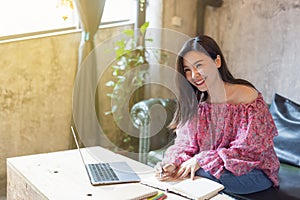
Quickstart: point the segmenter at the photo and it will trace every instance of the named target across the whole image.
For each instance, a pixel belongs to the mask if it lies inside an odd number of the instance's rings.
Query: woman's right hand
[[[163,164],[162,162],[158,162],[155,167],[155,171],[157,179],[161,181],[170,181],[174,179],[174,175],[175,175],[177,171],[177,167],[173,164]]]

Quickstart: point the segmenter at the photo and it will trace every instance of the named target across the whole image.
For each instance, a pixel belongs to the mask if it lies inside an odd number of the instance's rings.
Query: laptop
[[[113,162],[105,163],[101,162],[97,163],[86,163],[83,157],[83,155],[79,146],[78,141],[76,135],[72,126],[71,127],[72,132],[77,148],[79,151],[81,158],[82,161],[84,165],[92,185],[97,185],[116,184],[120,183],[139,182],[141,181],[140,177],[138,176],[126,162]]]

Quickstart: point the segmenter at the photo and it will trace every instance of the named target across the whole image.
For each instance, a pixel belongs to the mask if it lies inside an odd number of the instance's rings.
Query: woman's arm
[[[193,122],[187,123],[182,127],[176,130],[176,138],[174,144],[167,149],[164,156],[163,163],[171,163],[175,165],[175,166],[179,166],[185,161],[189,159],[195,155],[198,152],[199,148],[195,140],[196,140],[196,124],[194,120]]]

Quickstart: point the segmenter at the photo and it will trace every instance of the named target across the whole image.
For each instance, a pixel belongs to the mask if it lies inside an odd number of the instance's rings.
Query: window
[[[31,35],[47,31],[53,31],[78,28],[79,20],[75,8],[72,9],[70,5],[62,3],[69,1],[57,0],[0,0],[0,37],[7,36],[25,34],[31,33]],[[108,24],[123,21],[133,21],[135,17],[135,8],[136,0],[106,0],[104,11],[101,23]]]
[[[101,22],[105,24],[113,22],[126,21],[134,20],[136,15],[136,1],[138,0],[106,0],[104,11]]]

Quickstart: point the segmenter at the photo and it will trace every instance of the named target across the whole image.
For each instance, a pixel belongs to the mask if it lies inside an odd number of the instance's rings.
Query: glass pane
[[[102,18],[101,23],[113,22],[118,21],[131,20],[135,19],[136,13],[136,1],[138,0],[106,0],[104,11]]]
[[[0,0],[0,37],[21,34],[44,31],[73,27],[78,26],[78,17],[75,9],[72,9],[69,5],[65,6],[61,3],[72,2],[67,0]],[[116,22],[117,21],[132,20],[135,18],[136,8],[136,0],[106,0],[106,2],[102,19],[102,23]]]
[[[31,32],[43,31],[47,30],[63,28],[75,26],[74,9],[67,7],[59,6],[58,0],[0,0],[0,37],[10,35],[17,34],[21,34]]]

